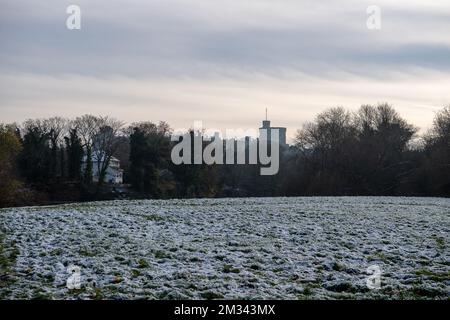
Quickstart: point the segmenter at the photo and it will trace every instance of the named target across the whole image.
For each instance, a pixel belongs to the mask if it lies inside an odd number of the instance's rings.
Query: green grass
[[[226,273],[240,273],[240,269],[232,267],[231,265],[227,264],[226,263],[223,267],[223,272]]]
[[[138,268],[144,269],[142,268],[148,268],[149,266],[148,262],[147,261],[143,259],[139,259],[138,262]]]
[[[223,297],[223,295],[222,294],[210,291],[206,291],[206,292],[201,293],[201,297],[204,299],[209,300],[218,299],[222,299]]]
[[[335,271],[341,271],[345,270],[345,266],[337,262],[334,262],[332,266],[332,269]]]
[[[35,300],[49,300],[53,299],[53,296],[50,294],[42,291],[38,291],[34,293],[33,292],[33,297],[30,299]]]
[[[380,251],[378,252],[376,252],[372,255],[368,257],[368,261],[381,261],[387,263],[389,262],[389,257],[382,252]]]
[[[160,216],[155,214],[150,214],[152,215],[147,215],[143,216],[146,220],[153,221],[163,221],[164,219],[164,218]]]
[[[103,291],[99,288],[94,288],[93,292],[91,296],[92,299],[95,300],[102,300],[104,297]]]
[[[113,280],[112,281],[113,284],[117,284],[122,282],[123,280],[123,278],[119,276],[115,276]]]
[[[13,273],[12,268],[14,265],[19,254],[18,250],[15,246],[14,241],[8,244],[6,241],[4,231],[0,229],[0,274],[5,277],[0,278],[0,299],[4,298],[11,292],[8,288],[10,284],[14,283],[12,276]]]
[[[435,237],[436,244],[438,248],[439,249],[444,250],[445,248],[445,239],[442,237]]]
[[[426,269],[420,269],[415,272],[416,275],[423,277],[425,277],[434,281],[443,281],[450,280],[450,271],[444,272],[436,272]]]
[[[200,262],[201,260],[201,259],[197,257],[193,257],[188,260],[191,262]]]
[[[132,269],[131,271],[133,279],[134,278],[136,278],[140,276],[141,275],[141,271],[137,269]]]
[[[55,256],[61,255],[63,252],[64,251],[60,248],[55,248],[57,249],[52,249],[54,250],[50,251],[50,255]]]
[[[156,259],[160,259],[169,258],[171,257],[170,254],[169,254],[162,250],[158,250],[154,252],[154,255]]]
[[[251,266],[250,264],[250,269],[255,270],[261,270],[261,266],[257,264],[252,264]]]
[[[85,248],[83,248],[79,250],[79,254],[86,257],[93,257],[97,254],[96,253]]]

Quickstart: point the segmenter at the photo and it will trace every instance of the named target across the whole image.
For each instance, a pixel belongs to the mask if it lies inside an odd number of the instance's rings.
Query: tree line
[[[86,115],[72,119],[53,117],[45,119],[30,119],[21,124],[0,124],[0,206],[24,205],[56,202],[105,199],[121,197],[136,198],[165,198],[242,196],[363,195],[450,196],[450,107],[445,107],[436,114],[431,129],[419,137],[417,128],[407,122],[388,104],[364,105],[354,113],[340,107],[328,109],[298,130],[292,145],[281,150],[280,172],[273,176],[261,176],[257,165],[174,165],[169,158],[173,143],[170,138],[172,130],[168,123],[137,122],[127,126],[122,121],[109,117]],[[119,193],[115,187],[105,183],[105,176],[112,157],[119,159],[124,172],[124,182],[130,187]],[[94,166],[99,178],[94,184],[92,179]],[[91,159],[102,159],[95,163]]]

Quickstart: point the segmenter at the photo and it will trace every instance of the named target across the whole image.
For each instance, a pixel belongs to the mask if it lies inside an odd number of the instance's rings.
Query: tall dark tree
[[[64,163],[63,164],[64,157],[58,157],[58,152],[61,148],[64,141],[63,139],[67,126],[67,120],[63,118],[59,117],[50,117],[52,118],[45,119],[41,121],[41,125],[45,128],[44,131],[48,133],[50,143],[51,151],[51,173],[53,177],[57,176],[62,175],[63,171]],[[59,163],[59,169],[57,168]],[[60,155],[63,153],[61,151]]]
[[[450,196],[450,107],[449,105],[436,114],[431,131],[425,136],[425,146],[424,150],[425,154],[425,158],[422,169],[423,180],[426,185],[427,194],[431,195]]]
[[[52,176],[52,151],[50,146],[50,142],[49,134],[42,131],[42,129],[38,127],[32,127],[27,129],[23,139],[23,149],[20,155],[19,162],[20,169],[22,174],[28,181],[36,183],[48,183]]]
[[[384,195],[395,195],[401,187],[403,183],[407,182],[414,169],[414,165],[407,156],[409,143],[416,133],[417,129],[402,119],[392,107],[387,104],[381,104],[377,106],[363,106],[356,114],[352,114],[341,108],[330,109],[318,115],[315,122],[307,124],[298,134],[296,140],[296,145],[299,151],[298,162],[298,168],[294,175],[299,181],[298,185],[300,194],[338,195],[357,195],[361,194]]]
[[[0,201],[0,207],[14,204],[17,197],[18,191],[22,184],[17,176],[16,167],[16,161],[22,147],[21,142],[15,131],[15,126],[11,125],[4,125],[0,124]]]
[[[300,187],[305,194],[344,195],[353,192],[352,185],[349,173],[351,170],[351,157],[354,151],[355,137],[355,128],[352,122],[351,114],[343,108],[339,107],[327,110],[319,114],[316,118],[315,122],[306,124],[298,133],[296,139],[296,147],[298,148],[301,159],[299,163],[302,167],[299,168],[304,174],[299,182]]]
[[[81,140],[78,136],[76,128],[69,131],[69,137],[65,137],[66,149],[67,154],[68,174],[69,178],[75,180],[81,180],[81,169],[83,154],[83,149]]]
[[[359,184],[360,191],[366,194],[379,195],[394,194],[407,175],[411,173],[411,164],[405,156],[408,149],[408,144],[418,130],[403,119],[389,104],[381,104],[377,106],[364,105],[355,116],[355,121],[357,128],[357,143],[356,152],[352,164],[354,173],[356,176],[355,184]]]
[[[139,191],[156,197],[159,193],[158,185],[159,183],[159,169],[167,168],[167,162],[169,158],[169,149],[170,139],[168,135],[170,130],[167,124],[163,122],[158,125],[150,122],[144,122],[140,123],[136,123],[131,126],[130,143],[130,169],[129,178],[134,188]]]
[[[99,126],[98,123],[99,122],[98,117],[91,115],[86,114],[80,117],[78,117],[74,120],[72,125],[76,128],[78,136],[80,137],[84,151],[85,158],[84,159],[85,164],[82,175],[83,183],[89,186],[92,184],[93,168],[92,159],[93,145],[93,141],[94,137],[98,131]]]

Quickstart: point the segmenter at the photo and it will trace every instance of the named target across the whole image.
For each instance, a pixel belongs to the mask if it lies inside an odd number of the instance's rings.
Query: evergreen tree
[[[83,150],[81,141],[77,134],[76,129],[71,129],[69,133],[69,137],[65,137],[66,149],[67,154],[68,172],[69,179],[80,180],[81,176],[81,167],[83,155]]]

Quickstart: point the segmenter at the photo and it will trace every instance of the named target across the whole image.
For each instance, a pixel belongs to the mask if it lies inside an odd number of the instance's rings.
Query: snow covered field
[[[174,299],[211,298],[288,299],[421,298],[450,299],[450,256],[448,246],[450,230],[450,199],[427,198],[355,197],[331,198],[272,198],[123,201],[102,202],[0,210],[0,254],[1,258],[0,299],[34,298],[55,299]],[[381,267],[381,289],[370,289],[366,286],[367,268],[374,265]],[[69,289],[66,285],[69,265],[79,266],[82,283],[80,289]]]

